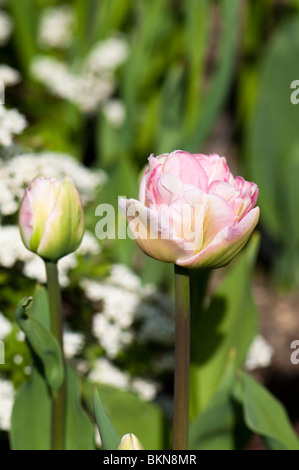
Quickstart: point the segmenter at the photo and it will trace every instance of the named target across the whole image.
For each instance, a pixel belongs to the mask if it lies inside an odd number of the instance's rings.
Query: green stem
[[[173,443],[173,450],[188,450],[189,408],[189,380],[190,358],[190,285],[189,270],[175,265],[175,296],[176,306],[175,329],[175,374],[174,397]]]
[[[51,330],[53,334],[57,339],[63,353],[63,335],[62,312],[61,296],[58,278],[58,274],[57,263],[46,262],[46,268],[48,288],[49,302],[50,310]],[[65,418],[64,420],[65,408],[65,389],[64,385],[52,396],[52,421],[51,438],[52,450],[64,450],[64,426]]]

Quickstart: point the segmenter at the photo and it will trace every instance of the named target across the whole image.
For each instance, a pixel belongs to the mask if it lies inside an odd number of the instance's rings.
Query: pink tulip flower
[[[216,268],[226,265],[245,245],[257,224],[259,219],[259,208],[255,207],[259,192],[256,184],[246,181],[241,177],[234,178],[230,171],[225,158],[215,155],[190,154],[183,151],[175,151],[170,154],[165,154],[155,157],[151,155],[140,185],[139,200],[120,198],[119,203],[128,220],[131,231],[139,247],[149,256],[164,262],[170,262],[188,268]]]

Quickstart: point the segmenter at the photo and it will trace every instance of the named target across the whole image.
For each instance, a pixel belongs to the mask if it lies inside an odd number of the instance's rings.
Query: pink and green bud
[[[123,436],[123,437],[118,448],[118,450],[144,450],[144,449],[141,443],[137,437],[133,434],[127,434]]]
[[[19,226],[22,239],[27,249],[37,254],[46,261],[55,262],[61,258],[74,251],[79,247],[83,237],[84,231],[84,215],[80,196],[70,177],[66,177],[62,180],[50,179],[42,177],[37,177],[26,190],[21,205],[19,216]]]

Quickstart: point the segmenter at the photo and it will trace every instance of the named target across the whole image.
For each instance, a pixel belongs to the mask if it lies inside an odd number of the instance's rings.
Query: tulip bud
[[[78,191],[69,177],[65,177],[63,180],[49,179],[40,177],[33,180],[31,184],[26,190],[21,206],[19,216],[19,226],[22,239],[27,249],[37,254],[46,261],[55,262],[66,255],[74,251],[79,247],[83,237],[84,231],[84,215],[81,200]]]
[[[118,450],[144,450],[142,444],[134,434],[127,434],[122,437]]]

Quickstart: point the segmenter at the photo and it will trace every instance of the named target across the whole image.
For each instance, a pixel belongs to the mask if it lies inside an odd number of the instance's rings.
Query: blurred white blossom
[[[2,340],[7,336],[8,336],[12,329],[12,325],[10,321],[0,312],[0,340]]]
[[[156,396],[159,389],[159,385],[152,381],[141,378],[132,378],[127,372],[123,372],[108,360],[105,358],[98,358],[96,361],[88,377],[90,381],[107,385],[118,388],[122,390],[135,392],[143,401],[152,401]]]
[[[13,29],[13,23],[9,15],[4,12],[5,11],[0,10],[0,46],[2,46],[6,44],[10,37]]]
[[[1,182],[0,191],[0,213],[7,215],[13,214],[17,211],[25,189],[30,183],[34,177],[42,175],[49,178],[62,178],[66,175],[70,176],[79,191],[83,204],[87,203],[95,198],[95,192],[106,180],[106,174],[102,171],[92,171],[86,168],[69,155],[53,152],[45,152],[38,154],[25,154],[14,157],[7,161],[0,161],[0,178]]]
[[[75,23],[75,16],[73,8],[69,5],[62,5],[60,6],[44,8],[40,20],[38,35],[38,41],[41,47],[48,48],[67,49],[71,44]]]
[[[15,393],[12,385],[10,381],[6,380],[0,379],[0,429],[7,432],[10,428],[10,422]]]
[[[0,146],[8,147],[12,144],[12,140],[14,135],[21,134],[24,130],[26,128],[27,124],[26,120],[22,114],[18,111],[14,109],[8,109],[3,105],[0,104]]]
[[[85,341],[84,336],[83,334],[69,331],[64,331],[63,335],[64,353],[67,358],[72,358],[81,352],[84,346]]]
[[[78,106],[81,111],[88,114],[96,112],[100,106],[110,98],[116,88],[115,69],[127,58],[127,46],[125,40],[118,38],[111,38],[97,45],[83,62],[80,67],[77,65],[75,70],[68,65],[53,58],[45,56],[36,57],[33,61],[31,67],[31,71],[34,78],[42,83],[53,95],[71,102]],[[120,113],[118,109],[118,122],[120,118]]]
[[[116,128],[118,128],[122,127],[125,121],[126,117],[126,110],[122,101],[120,100],[115,99],[111,99],[104,103],[103,108],[103,113],[105,117],[110,123],[110,124]]]
[[[19,72],[11,67],[5,64],[1,64],[0,67],[0,82],[2,82],[3,83],[5,87],[13,86],[17,84],[21,81],[21,76]]]
[[[271,365],[272,357],[274,353],[274,349],[266,341],[260,334],[254,340],[249,350],[247,358],[245,364],[245,368],[248,370],[254,370],[254,369],[267,367]]]
[[[119,36],[115,36],[99,42],[94,46],[92,50],[87,57],[85,64],[85,66],[88,71],[99,75],[104,73],[113,71],[125,62],[127,59],[129,51],[127,42],[123,37]]]
[[[93,316],[92,330],[99,343],[104,349],[108,358],[113,359],[123,350],[135,341],[142,345],[154,343],[163,346],[173,345],[174,335],[174,305],[171,299],[165,300],[163,295],[159,294],[153,286],[142,286],[141,281],[130,269],[122,265],[113,265],[110,276],[104,281],[98,281],[87,279],[81,280],[81,285],[88,299],[95,303],[101,303],[102,309]],[[135,326],[136,320],[139,324],[137,334]]]

